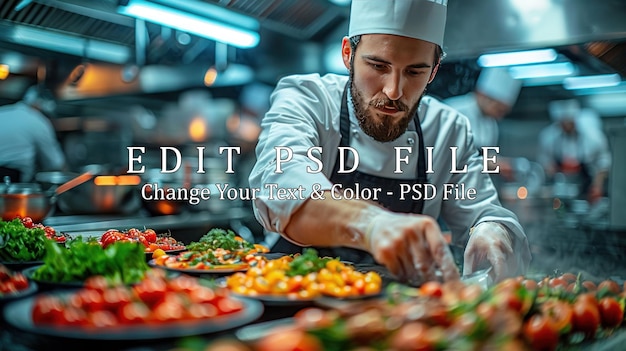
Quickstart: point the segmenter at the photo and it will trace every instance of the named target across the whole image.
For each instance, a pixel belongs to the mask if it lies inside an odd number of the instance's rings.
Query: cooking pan
[[[11,183],[9,177],[5,177],[4,183],[0,188],[0,211],[3,220],[7,221],[20,217],[30,217],[36,223],[40,223],[50,212],[56,202],[59,195],[91,179],[93,175],[87,172],[77,176],[58,186],[53,186],[46,190],[42,189],[41,185],[37,183]]]

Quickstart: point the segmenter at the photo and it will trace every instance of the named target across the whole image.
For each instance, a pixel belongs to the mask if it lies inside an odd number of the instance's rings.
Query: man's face
[[[348,39],[344,38],[342,45],[342,54],[345,66],[350,70],[350,79],[351,93],[357,118],[363,131],[376,140],[382,142],[393,141],[404,133],[416,110],[428,84],[434,77],[438,66],[435,66],[435,44],[415,39],[393,35],[373,34],[362,36],[355,52],[351,50]]]

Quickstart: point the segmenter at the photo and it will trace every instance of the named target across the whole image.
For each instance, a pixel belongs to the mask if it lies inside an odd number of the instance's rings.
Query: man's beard
[[[353,76],[353,68],[350,73],[350,82],[351,96],[353,103],[356,117],[362,130],[368,135],[377,141],[382,142],[389,142],[397,139],[406,131],[409,124],[413,118],[423,95],[420,98],[411,108],[399,101],[393,100],[387,98],[381,99],[373,99],[366,106],[360,91],[355,87]],[[377,114],[381,122],[376,122],[372,116],[372,112],[368,111],[368,107],[382,107],[385,106],[393,107],[399,111],[406,111],[405,115],[398,120],[382,114]]]

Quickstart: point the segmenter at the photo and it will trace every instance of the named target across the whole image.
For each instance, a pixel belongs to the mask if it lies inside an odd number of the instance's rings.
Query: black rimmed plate
[[[77,327],[64,328],[35,325],[32,319],[32,311],[37,295],[33,295],[7,304],[3,312],[8,324],[20,330],[37,335],[48,336],[79,340],[96,340],[121,341],[167,339],[215,333],[239,327],[254,321],[263,314],[263,305],[257,301],[236,297],[229,297],[242,302],[243,306],[242,310],[235,313],[206,319],[168,322],[157,325],[141,325],[121,326],[106,328],[96,328],[92,329]]]
[[[156,264],[154,259],[148,262],[148,265],[154,268],[160,268],[171,272],[182,273],[191,275],[195,276],[212,275],[228,275],[233,273],[247,271],[250,266],[244,263],[240,264],[232,264],[221,266],[213,266],[213,268],[202,269],[180,268],[167,267],[167,266]]]
[[[6,267],[10,270],[15,272],[24,270],[31,267],[38,266],[42,265],[45,262],[41,261],[10,261],[4,262],[3,260],[0,264],[5,266]]]

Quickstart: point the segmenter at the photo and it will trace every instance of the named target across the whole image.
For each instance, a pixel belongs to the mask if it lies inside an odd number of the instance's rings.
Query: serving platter
[[[29,284],[27,288],[11,293],[0,294],[0,305],[16,300],[32,295],[38,291],[38,284],[33,281],[29,281]]]
[[[153,258],[152,260],[148,261],[148,265],[154,268],[160,268],[171,272],[182,273],[196,276],[216,274],[221,275],[229,274],[248,270],[249,266],[247,263],[235,264],[231,264],[219,266],[212,266],[213,268],[202,269],[182,268],[175,268],[157,264]]]
[[[3,315],[8,324],[17,329],[37,335],[80,340],[125,341],[150,340],[165,339],[201,335],[219,332],[242,326],[252,322],[261,316],[263,312],[263,304],[251,299],[236,297],[229,297],[242,302],[243,308],[238,312],[221,316],[203,319],[171,322],[164,322],[160,324],[145,325],[147,324],[113,327],[89,328],[77,326],[63,328],[59,327],[35,325],[32,318],[32,311],[35,301],[39,295],[35,295],[11,302],[4,307]]]

